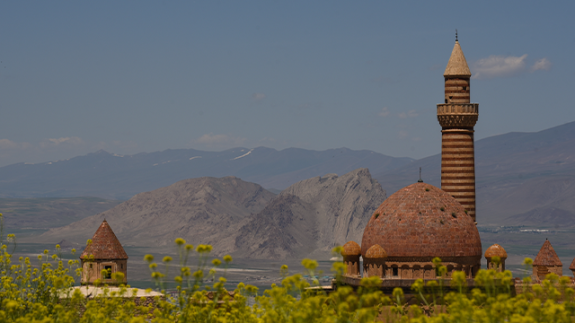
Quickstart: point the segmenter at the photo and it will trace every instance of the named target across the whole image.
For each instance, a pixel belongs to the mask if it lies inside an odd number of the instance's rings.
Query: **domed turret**
[[[487,265],[488,269],[495,269],[500,272],[505,270],[505,261],[507,258],[507,254],[504,248],[498,244],[494,244],[487,249],[485,253],[485,257],[487,260]],[[500,261],[498,265],[492,261],[493,257],[499,257]]]
[[[366,277],[376,276],[384,279],[386,270],[385,261],[387,254],[385,250],[380,245],[376,244],[370,247],[366,252],[364,256],[364,271]]]
[[[368,249],[366,253],[365,258],[372,259],[383,259],[387,258],[387,254],[385,250],[379,245],[375,244],[376,245],[373,245]]]
[[[373,245],[379,245],[387,252],[386,266],[392,270],[385,277],[404,278],[436,278],[435,271],[432,261],[434,257],[439,257],[447,268],[449,274],[454,270],[464,270],[471,279],[479,268],[482,255],[482,248],[479,233],[473,219],[465,211],[462,205],[449,194],[432,185],[424,183],[415,183],[400,190],[392,195],[379,206],[370,219],[364,231],[361,247],[365,267],[370,261],[367,257],[367,252]]]
[[[361,255],[361,248],[356,242],[352,241],[348,241],[347,243],[343,245],[342,250],[342,256],[357,256]]]
[[[498,257],[501,259],[507,259],[507,254],[504,248],[498,244],[494,244],[488,248],[485,253],[485,257],[488,258]]]
[[[344,275],[349,276],[359,276],[360,274],[359,258],[361,254],[361,248],[356,242],[352,241],[348,241],[343,247],[341,252],[345,266],[345,271]]]

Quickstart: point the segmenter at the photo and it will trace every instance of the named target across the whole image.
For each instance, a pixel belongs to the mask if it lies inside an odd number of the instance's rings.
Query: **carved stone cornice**
[[[437,115],[440,125],[444,128],[473,128],[478,119],[478,103],[449,103],[445,104],[437,104]]]

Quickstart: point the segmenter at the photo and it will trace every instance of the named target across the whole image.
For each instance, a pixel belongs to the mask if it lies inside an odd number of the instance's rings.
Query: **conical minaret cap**
[[[472,75],[469,68],[462,50],[460,46],[458,41],[456,41],[451,55],[444,73],[444,77],[452,76],[456,76],[469,77]]]

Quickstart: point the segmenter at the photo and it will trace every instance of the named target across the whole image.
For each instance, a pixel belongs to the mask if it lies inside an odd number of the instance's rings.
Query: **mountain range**
[[[152,191],[186,178],[210,176],[219,177],[232,175],[258,184],[276,193],[281,192],[281,200],[275,200],[276,208],[284,207],[288,201],[301,205],[302,210],[315,208],[307,205],[308,201],[297,194],[291,199],[287,196],[295,183],[329,173],[344,174],[361,167],[367,168],[388,194],[416,181],[419,167],[423,168],[423,181],[440,187],[440,154],[414,161],[408,158],[394,158],[366,150],[356,151],[343,148],[324,151],[315,151],[291,148],[280,151],[261,147],[253,149],[239,148],[218,152],[208,152],[193,150],[167,150],[162,152],[137,154],[130,156],[116,156],[103,151],[62,161],[36,164],[15,164],[0,168],[0,196],[24,197],[29,196],[95,196],[124,199],[145,191]],[[516,225],[521,224],[568,227],[575,226],[575,163],[575,121],[559,126],[534,133],[522,133],[514,132],[478,140],[475,144],[476,152],[477,218],[479,225]],[[261,203],[261,209],[248,210],[246,214],[269,211],[271,200]]]
[[[319,151],[291,148],[279,151],[270,148],[260,147],[254,149],[236,148],[220,152],[212,152],[189,149],[167,150],[159,152],[122,156],[101,151],[65,160],[35,164],[19,163],[6,166],[0,168],[0,197],[11,198],[91,196],[109,199],[128,199],[136,194],[161,188],[185,179],[209,176],[214,177],[234,176],[250,182],[254,182],[278,192],[297,182],[312,177],[329,173],[344,174],[359,168],[369,168],[372,173],[381,173],[411,163],[414,159],[392,157],[366,150],[356,151],[344,148]]]

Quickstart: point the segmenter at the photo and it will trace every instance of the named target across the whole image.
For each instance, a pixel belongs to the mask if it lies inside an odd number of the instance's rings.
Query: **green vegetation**
[[[156,297],[151,303],[130,294],[129,286],[121,286],[119,290],[112,290],[103,285],[103,292],[92,298],[85,298],[78,289],[69,288],[77,284],[82,271],[77,260],[63,261],[57,245],[54,255],[47,250],[39,257],[40,265],[35,269],[29,258],[11,259],[16,245],[16,236],[12,235],[0,235],[0,322],[260,322],[372,322],[376,321],[397,322],[572,322],[575,314],[575,292],[570,286],[570,279],[550,274],[542,284],[531,284],[528,277],[523,280],[520,294],[515,296],[510,271],[499,273],[493,270],[480,270],[475,279],[475,289],[467,288],[464,272],[454,272],[451,280],[414,281],[411,291],[421,305],[408,305],[402,289],[397,288],[387,297],[377,288],[381,282],[378,277],[364,278],[357,290],[340,284],[332,294],[308,287],[319,287],[317,262],[306,258],[301,262],[312,281],[307,280],[300,274],[290,275],[288,266],[279,268],[283,281],[260,294],[257,287],[240,283],[232,293],[224,288],[227,267],[233,261],[231,256],[213,259],[209,256],[212,248],[208,245],[193,246],[180,239],[176,239],[177,259],[167,256],[157,263],[150,254],[144,257],[150,269],[152,278],[161,289],[166,285],[170,271],[176,271],[177,292],[174,296]],[[342,262],[334,262],[333,267],[336,281],[340,282],[345,268]],[[438,277],[446,277],[446,268],[437,257],[433,262]],[[198,255],[200,259],[196,265],[190,266],[187,260],[193,255]],[[205,285],[206,278],[214,278],[214,284]],[[121,282],[122,276],[113,274],[113,278]],[[532,263],[527,258],[526,267]],[[334,252],[342,252],[339,246]]]

